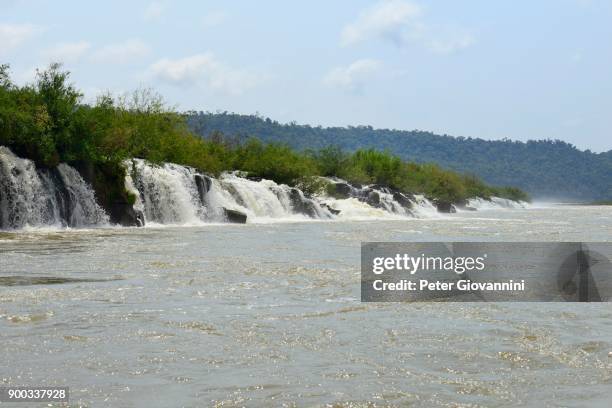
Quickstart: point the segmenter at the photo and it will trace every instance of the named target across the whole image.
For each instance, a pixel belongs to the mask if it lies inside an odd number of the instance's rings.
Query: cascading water
[[[437,218],[441,216],[441,215],[438,211],[436,206],[429,200],[423,195],[415,194],[413,199],[414,205],[414,211],[417,216],[424,218]]]
[[[332,218],[332,214],[315,200],[305,197],[302,191],[296,188],[292,188],[286,185],[279,185],[270,180],[253,181],[240,176],[235,173],[224,173],[218,182],[213,184],[212,192],[213,198],[212,202],[219,206],[243,211],[253,218],[309,218],[323,219]]]
[[[258,219],[315,218],[331,218],[332,214],[315,201],[304,196],[300,190],[268,180],[255,181],[244,178],[235,173],[225,173],[217,180],[201,174],[192,168],[168,163],[161,165],[155,165],[140,159],[126,160],[127,173],[126,188],[137,196],[135,207],[143,212],[147,223],[170,224],[197,224],[208,221],[221,222],[226,221],[227,209],[246,214],[248,220]]]
[[[39,226],[56,224],[59,218],[58,207],[51,187],[52,183],[48,177],[41,178],[36,170],[34,163],[28,160],[17,158],[7,147],[0,147],[0,228],[4,229],[21,228],[28,225]]]
[[[59,195],[64,198],[64,207],[66,210],[64,218],[70,227],[83,227],[108,223],[108,217],[96,201],[95,195],[92,189],[83,179],[80,175],[77,170],[63,163],[57,165],[57,170],[63,183],[64,193]]]
[[[37,169],[32,161],[15,156],[8,148],[0,146],[0,229],[16,229],[28,226],[37,227],[52,226],[87,227],[108,224],[108,217],[96,202],[94,193],[75,169],[65,164],[60,164],[56,169]]]
[[[328,182],[333,184],[336,193],[336,197],[322,196],[318,197],[333,209],[340,211],[339,217],[349,219],[390,218],[421,217],[439,217],[437,209],[428,199],[421,195],[410,196],[383,186],[371,185],[356,187],[339,178],[325,178]]]
[[[190,168],[169,163],[161,165],[153,165],[141,159],[134,159],[126,161],[128,177],[125,184],[133,193],[138,192],[135,207],[143,209],[146,223],[173,224],[199,224],[205,219],[204,207],[199,201],[199,194],[195,179],[196,172]]]
[[[230,173],[221,176],[219,185],[230,193],[234,199],[236,204],[246,211],[252,216],[276,218],[284,217],[291,213],[291,205],[288,195],[285,190],[270,180],[262,180],[258,182],[239,177],[237,175]]]
[[[488,200],[480,197],[476,197],[468,200],[467,202],[467,206],[477,210],[500,209],[500,208],[513,209],[519,209],[527,207],[527,203],[519,201],[514,201],[504,198],[496,197],[492,197]]]
[[[225,173],[217,179],[202,175],[192,168],[167,163],[158,167],[143,160],[135,159],[127,162],[129,175],[126,180],[126,188],[137,193],[136,208],[143,210],[147,221],[164,224],[189,224],[210,221],[225,222],[228,210],[245,214],[249,221],[321,219],[343,219],[350,220],[380,218],[397,219],[409,217],[433,218],[442,217],[435,205],[423,195],[410,195],[379,185],[354,186],[339,178],[326,178],[327,182],[332,183],[337,194],[306,197],[301,190],[264,179],[249,179],[239,172]],[[490,200],[475,199],[469,202],[480,207],[492,206],[513,208],[522,204],[494,197]],[[206,189],[202,186],[206,178]]]
[[[223,174],[217,179],[198,173],[194,168],[168,163],[156,166],[140,158],[125,161],[126,171],[125,188],[135,196],[134,210],[143,215],[146,223],[163,224],[198,225],[207,222],[234,222],[278,220],[331,219],[355,220],[359,219],[420,217],[424,218],[441,217],[435,205],[423,196],[406,194],[378,185],[354,186],[341,179],[331,178],[326,180],[334,186],[335,194],[307,197],[300,189],[262,179],[249,179],[237,172]],[[108,223],[108,217],[96,202],[94,192],[75,169],[63,163],[53,169],[37,169],[33,162],[18,157],[5,147],[0,147],[0,229],[12,229],[30,226],[86,227]],[[525,204],[494,197],[489,200],[471,199],[466,206],[476,208],[520,208]]]

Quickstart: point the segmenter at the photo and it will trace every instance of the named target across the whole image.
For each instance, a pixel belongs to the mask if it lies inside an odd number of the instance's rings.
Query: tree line
[[[208,138],[216,130],[243,141],[254,136],[266,142],[285,143],[298,150],[317,149],[333,145],[351,153],[363,148],[390,152],[403,160],[421,164],[430,163],[461,173],[472,174],[492,185],[514,185],[529,193],[532,197],[566,199],[581,201],[612,199],[612,151],[601,153],[580,150],[571,144],[558,140],[534,140],[526,142],[513,141],[505,139],[493,141],[467,137],[454,137],[418,130],[375,129],[370,126],[328,127],[301,125],[294,123],[285,124],[257,115],[242,115],[225,112],[189,112],[187,119],[189,126],[198,134]]]
[[[83,103],[83,94],[69,80],[70,74],[58,64],[51,64],[48,69],[38,71],[35,82],[20,86],[11,81],[9,65],[0,65],[0,144],[11,148],[17,155],[33,160],[38,166],[53,167],[64,161],[82,169],[84,163],[95,168],[98,175],[94,182],[97,194],[101,191],[105,200],[116,200],[118,196],[126,197],[123,181],[125,174],[123,163],[128,158],[142,158],[154,163],[171,162],[192,167],[215,176],[224,171],[237,170],[246,172],[251,176],[267,178],[277,182],[302,187],[306,192],[315,193],[326,187],[320,176],[335,176],[360,184],[380,184],[408,193],[424,193],[431,199],[448,202],[460,202],[472,196],[489,197],[493,195],[516,199],[528,199],[527,195],[519,189],[508,187],[491,187],[476,177],[444,169],[435,164],[409,162],[388,151],[366,148],[347,150],[329,144],[298,149],[283,141],[251,137],[233,137],[217,130],[211,130],[204,139],[194,130],[193,115],[178,112],[168,107],[157,93],[147,89],[138,90],[128,95],[117,97],[107,94],[98,97],[94,104]]]

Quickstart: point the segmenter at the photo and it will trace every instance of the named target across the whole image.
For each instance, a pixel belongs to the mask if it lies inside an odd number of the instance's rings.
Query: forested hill
[[[361,148],[373,148],[390,151],[407,160],[419,162],[433,162],[449,169],[476,175],[493,185],[513,185],[521,188],[536,198],[563,199],[581,201],[612,199],[612,151],[597,154],[590,151],[582,151],[570,144],[561,141],[543,140],[523,142],[506,140],[490,141],[474,138],[454,137],[415,130],[411,131],[380,129],[374,129],[368,126],[323,128],[306,125],[284,124],[257,116],[226,113],[189,112],[188,123],[195,132],[207,138],[215,131],[220,131],[227,137],[242,139],[256,137],[265,142],[282,142],[298,149],[315,149],[332,145],[351,151]]]

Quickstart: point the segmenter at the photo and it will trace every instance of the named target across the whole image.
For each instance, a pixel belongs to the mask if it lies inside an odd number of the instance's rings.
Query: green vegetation
[[[365,184],[378,184],[390,187],[403,192],[416,193],[423,193],[430,198],[449,203],[460,202],[468,198],[477,196],[489,199],[492,195],[517,200],[529,200],[528,195],[518,189],[511,187],[498,188],[487,185],[474,176],[466,176],[445,170],[434,164],[420,164],[405,162],[398,157],[388,152],[382,152],[371,149],[360,149],[351,154],[344,152],[339,148],[331,146],[314,152],[307,152],[316,162],[319,174],[326,176],[337,176],[352,183]]]
[[[188,130],[183,116],[166,107],[159,96],[145,89],[115,100],[109,96],[100,97],[94,105],[82,104],[82,95],[69,81],[69,73],[62,71],[60,65],[52,64],[47,70],[38,72],[35,83],[19,87],[11,82],[8,65],[0,65],[0,144],[11,148],[17,155],[31,159],[39,166],[52,167],[63,161],[74,165],[93,186],[102,205],[108,209],[114,205],[133,202],[123,185],[125,171],[122,162],[129,157],[140,157],[155,162],[172,161],[215,172],[223,171],[224,149],[215,143],[202,141]]]
[[[139,90],[128,96],[115,100],[109,96],[101,96],[93,106],[82,103],[82,94],[68,81],[69,73],[61,71],[59,64],[52,64],[49,69],[38,73],[35,84],[18,87],[11,82],[6,64],[0,67],[0,144],[8,146],[17,154],[31,159],[41,166],[54,166],[61,162],[73,163],[80,161],[92,163],[117,164],[130,157],[145,158],[153,162],[172,161],[216,171],[221,171],[222,153],[216,150],[217,144],[203,141],[193,136],[186,126],[183,116],[166,107],[159,96],[148,90]]]
[[[191,112],[188,117],[189,126],[199,135],[207,137],[216,130],[242,141],[255,136],[265,143],[284,143],[297,150],[319,149],[334,145],[348,152],[353,152],[363,148],[390,152],[405,161],[420,163],[435,163],[444,168],[461,173],[473,174],[492,185],[515,185],[533,196],[584,201],[612,199],[612,151],[601,153],[579,150],[572,145],[558,140],[536,140],[525,142],[505,140],[491,141],[473,138],[455,137],[417,130],[409,131],[386,129],[374,129],[369,126],[332,127],[328,128],[294,124],[281,124],[270,119],[254,115],[242,115],[227,113]],[[511,195],[517,192],[507,191]]]
[[[255,138],[239,141],[226,138],[220,132],[212,132],[207,140],[194,134],[187,125],[187,117],[167,107],[158,95],[148,90],[137,91],[128,96],[115,99],[108,95],[101,97],[92,105],[82,103],[82,95],[69,81],[69,73],[62,71],[60,65],[54,63],[46,71],[38,72],[35,83],[23,86],[12,84],[7,65],[0,66],[0,145],[7,146],[20,156],[30,158],[40,166],[52,167],[63,161],[74,165],[94,187],[102,205],[107,208],[116,203],[133,203],[134,197],[127,193],[123,185],[124,174],[123,161],[133,157],[146,159],[155,163],[170,162],[191,166],[201,171],[216,175],[225,170],[240,170],[281,183],[299,186],[310,193],[325,187],[318,176],[336,176],[354,183],[385,185],[404,192],[422,192],[433,199],[445,202],[459,202],[471,196],[487,197],[494,195],[516,199],[528,199],[519,189],[490,187],[473,176],[464,176],[431,164],[408,163],[387,151],[383,152],[370,149],[359,149],[349,154],[336,147],[324,147],[318,150],[297,151],[282,143],[263,143]]]

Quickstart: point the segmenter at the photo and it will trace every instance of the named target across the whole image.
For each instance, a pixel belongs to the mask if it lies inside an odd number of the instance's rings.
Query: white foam
[[[57,171],[37,169],[32,161],[15,156],[8,148],[0,146],[0,227],[12,229],[25,228],[41,228],[84,227],[99,226],[108,224],[108,217],[96,201],[94,192],[75,169],[63,163],[57,167]]]
[[[505,208],[506,209],[520,209],[527,208],[529,204],[525,202],[521,201],[515,201],[504,198],[497,197],[493,197],[489,200],[479,197],[467,199],[467,206],[474,208],[478,210],[489,210]]]

